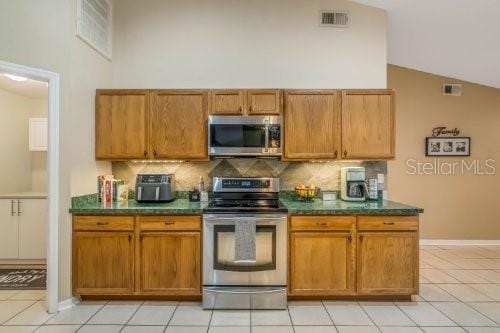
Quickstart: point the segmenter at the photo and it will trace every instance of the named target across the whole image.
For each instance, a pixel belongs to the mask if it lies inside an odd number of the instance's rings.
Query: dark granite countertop
[[[73,214],[90,215],[133,215],[137,214],[148,215],[198,215],[202,214],[203,210],[207,203],[191,202],[187,199],[183,198],[178,198],[172,202],[166,203],[139,203],[133,199],[122,202],[115,202],[105,205],[97,201],[97,195],[87,195],[89,196],[84,196],[72,198],[72,206],[69,212]]]
[[[312,202],[305,202],[290,198],[281,198],[280,200],[288,210],[288,214],[321,215],[418,215],[419,213],[423,213],[423,209],[395,202],[384,200],[360,202],[349,202],[341,200],[337,200],[332,202],[326,202],[319,198],[314,199]]]
[[[73,198],[70,213],[86,215],[132,215],[136,214],[151,215],[180,215],[203,214],[203,209],[208,203],[192,202],[184,198],[178,198],[174,201],[169,203],[139,203],[134,200],[130,200],[123,202],[116,202],[106,205],[98,202],[95,194]],[[311,202],[307,202],[299,201],[292,197],[287,196],[279,198],[287,209],[289,214],[321,215],[417,215],[423,212],[423,209],[391,201],[379,200],[380,201],[350,202],[339,200],[332,202],[323,202],[319,197]]]

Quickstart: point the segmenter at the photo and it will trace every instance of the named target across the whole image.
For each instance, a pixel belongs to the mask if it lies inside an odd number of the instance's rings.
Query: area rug
[[[0,269],[0,290],[18,289],[29,290],[41,290],[46,289],[46,269],[28,269],[20,268],[22,269],[17,269]]]

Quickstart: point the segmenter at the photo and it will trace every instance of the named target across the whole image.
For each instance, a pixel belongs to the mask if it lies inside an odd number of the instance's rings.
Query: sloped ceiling
[[[356,0],[355,2],[387,10],[388,17],[388,63],[489,86],[500,88],[500,0]]]

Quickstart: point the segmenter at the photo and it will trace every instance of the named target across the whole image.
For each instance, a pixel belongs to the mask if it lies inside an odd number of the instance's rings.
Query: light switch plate
[[[384,175],[385,174],[379,173],[377,175],[377,180],[378,184],[384,184],[385,180],[383,179],[385,178]]]

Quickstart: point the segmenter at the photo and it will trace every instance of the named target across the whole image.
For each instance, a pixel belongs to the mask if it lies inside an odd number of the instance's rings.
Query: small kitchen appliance
[[[226,178],[214,177],[213,182],[213,198],[204,210],[203,221],[203,305],[204,309],[287,309],[287,210],[279,200],[279,178]],[[241,241],[246,238],[251,238],[250,258],[241,258]]]
[[[210,156],[280,156],[282,152],[282,116],[209,116],[208,123],[208,151]]]
[[[341,199],[347,201],[365,201],[366,194],[365,173],[365,167],[345,167],[341,169]]]
[[[138,174],[136,178],[135,197],[136,201],[141,202],[167,202],[175,200],[174,179],[174,174]]]

